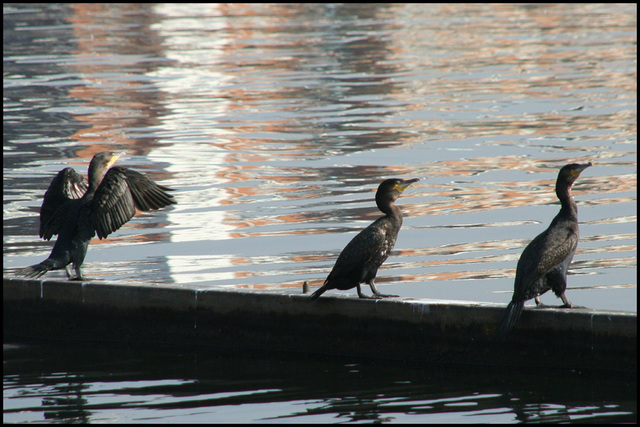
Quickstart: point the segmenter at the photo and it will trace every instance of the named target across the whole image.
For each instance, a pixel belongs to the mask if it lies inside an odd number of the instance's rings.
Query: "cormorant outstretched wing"
[[[105,175],[93,198],[90,217],[97,234],[100,239],[106,238],[109,234],[117,230],[135,215],[136,208],[143,211],[160,208],[177,203],[171,194],[166,193],[172,189],[157,184],[141,173],[123,167],[111,167]]]
[[[62,228],[69,213],[71,201],[81,198],[88,188],[88,184],[85,178],[79,174],[72,168],[69,167],[62,170],[55,176],[45,194],[43,203],[40,210],[40,223],[39,236],[46,240],[50,240],[52,236],[58,234]]]

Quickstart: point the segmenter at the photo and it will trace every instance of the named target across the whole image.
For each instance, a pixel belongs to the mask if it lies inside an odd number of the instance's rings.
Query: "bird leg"
[[[398,295],[389,295],[381,294],[378,290],[375,285],[374,280],[370,280],[372,281],[368,282],[369,286],[370,286],[372,291],[374,294],[374,298],[383,298],[394,297],[398,297]]]
[[[535,297],[536,308],[546,308],[547,306],[541,302],[540,297],[538,296]]]
[[[74,266],[76,273],[77,276],[75,278],[71,279],[70,274],[69,267],[67,264],[67,273],[69,276],[70,280],[80,281],[85,280],[83,276],[82,275],[81,268],[78,264],[78,266],[74,265]]]
[[[366,295],[362,292],[360,284],[358,284],[357,287],[357,291],[359,298],[366,299],[376,299],[380,297],[374,296],[368,296]]]
[[[563,302],[564,304],[560,306],[554,306],[552,307],[561,308],[574,308],[574,305],[569,301],[564,293],[563,294],[559,296]],[[540,300],[539,296],[535,297],[537,308],[547,308],[548,306],[542,303]]]
[[[564,293],[562,293],[562,295],[560,297],[564,304],[565,305],[560,306],[560,308],[573,308],[573,304],[569,301]]]

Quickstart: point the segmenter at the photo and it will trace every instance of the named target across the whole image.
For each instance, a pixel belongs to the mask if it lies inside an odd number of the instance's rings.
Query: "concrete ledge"
[[[637,313],[584,309],[525,309],[513,332],[508,337],[497,337],[492,333],[507,305],[403,298],[376,300],[361,300],[351,293],[338,296],[325,295],[315,302],[308,301],[308,296],[292,291],[262,291],[214,288],[200,289],[170,285],[147,285],[85,282],[24,280],[4,277],[3,282],[3,329],[5,338],[22,337],[43,339],[148,343],[246,348],[357,357],[502,366],[535,366],[583,369],[604,369],[637,372]]]

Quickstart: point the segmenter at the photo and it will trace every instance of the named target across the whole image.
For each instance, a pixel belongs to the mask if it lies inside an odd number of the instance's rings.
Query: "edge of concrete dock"
[[[173,285],[34,280],[3,277],[3,331],[5,339],[32,339],[196,345],[319,354],[430,363],[457,363],[478,365],[598,369],[637,372],[637,313],[586,309],[526,308],[512,333],[505,337],[493,334],[507,304],[482,303],[404,298],[373,300],[358,299],[354,294],[324,295],[314,303],[299,290],[249,290],[214,287],[208,288]]]

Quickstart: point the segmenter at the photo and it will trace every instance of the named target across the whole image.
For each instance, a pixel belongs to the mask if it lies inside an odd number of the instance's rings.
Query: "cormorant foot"
[[[580,308],[585,308],[587,307],[582,307],[574,306],[572,303],[555,306],[556,305],[546,305],[541,303],[537,306],[535,307],[539,309],[552,308],[559,308],[563,309]]]
[[[360,297],[358,298],[365,299],[379,299],[382,298],[376,295],[375,294],[371,296],[367,296],[367,295],[362,294],[358,296]]]
[[[380,298],[392,298],[399,297],[398,295],[380,294],[375,294],[375,297]]]

